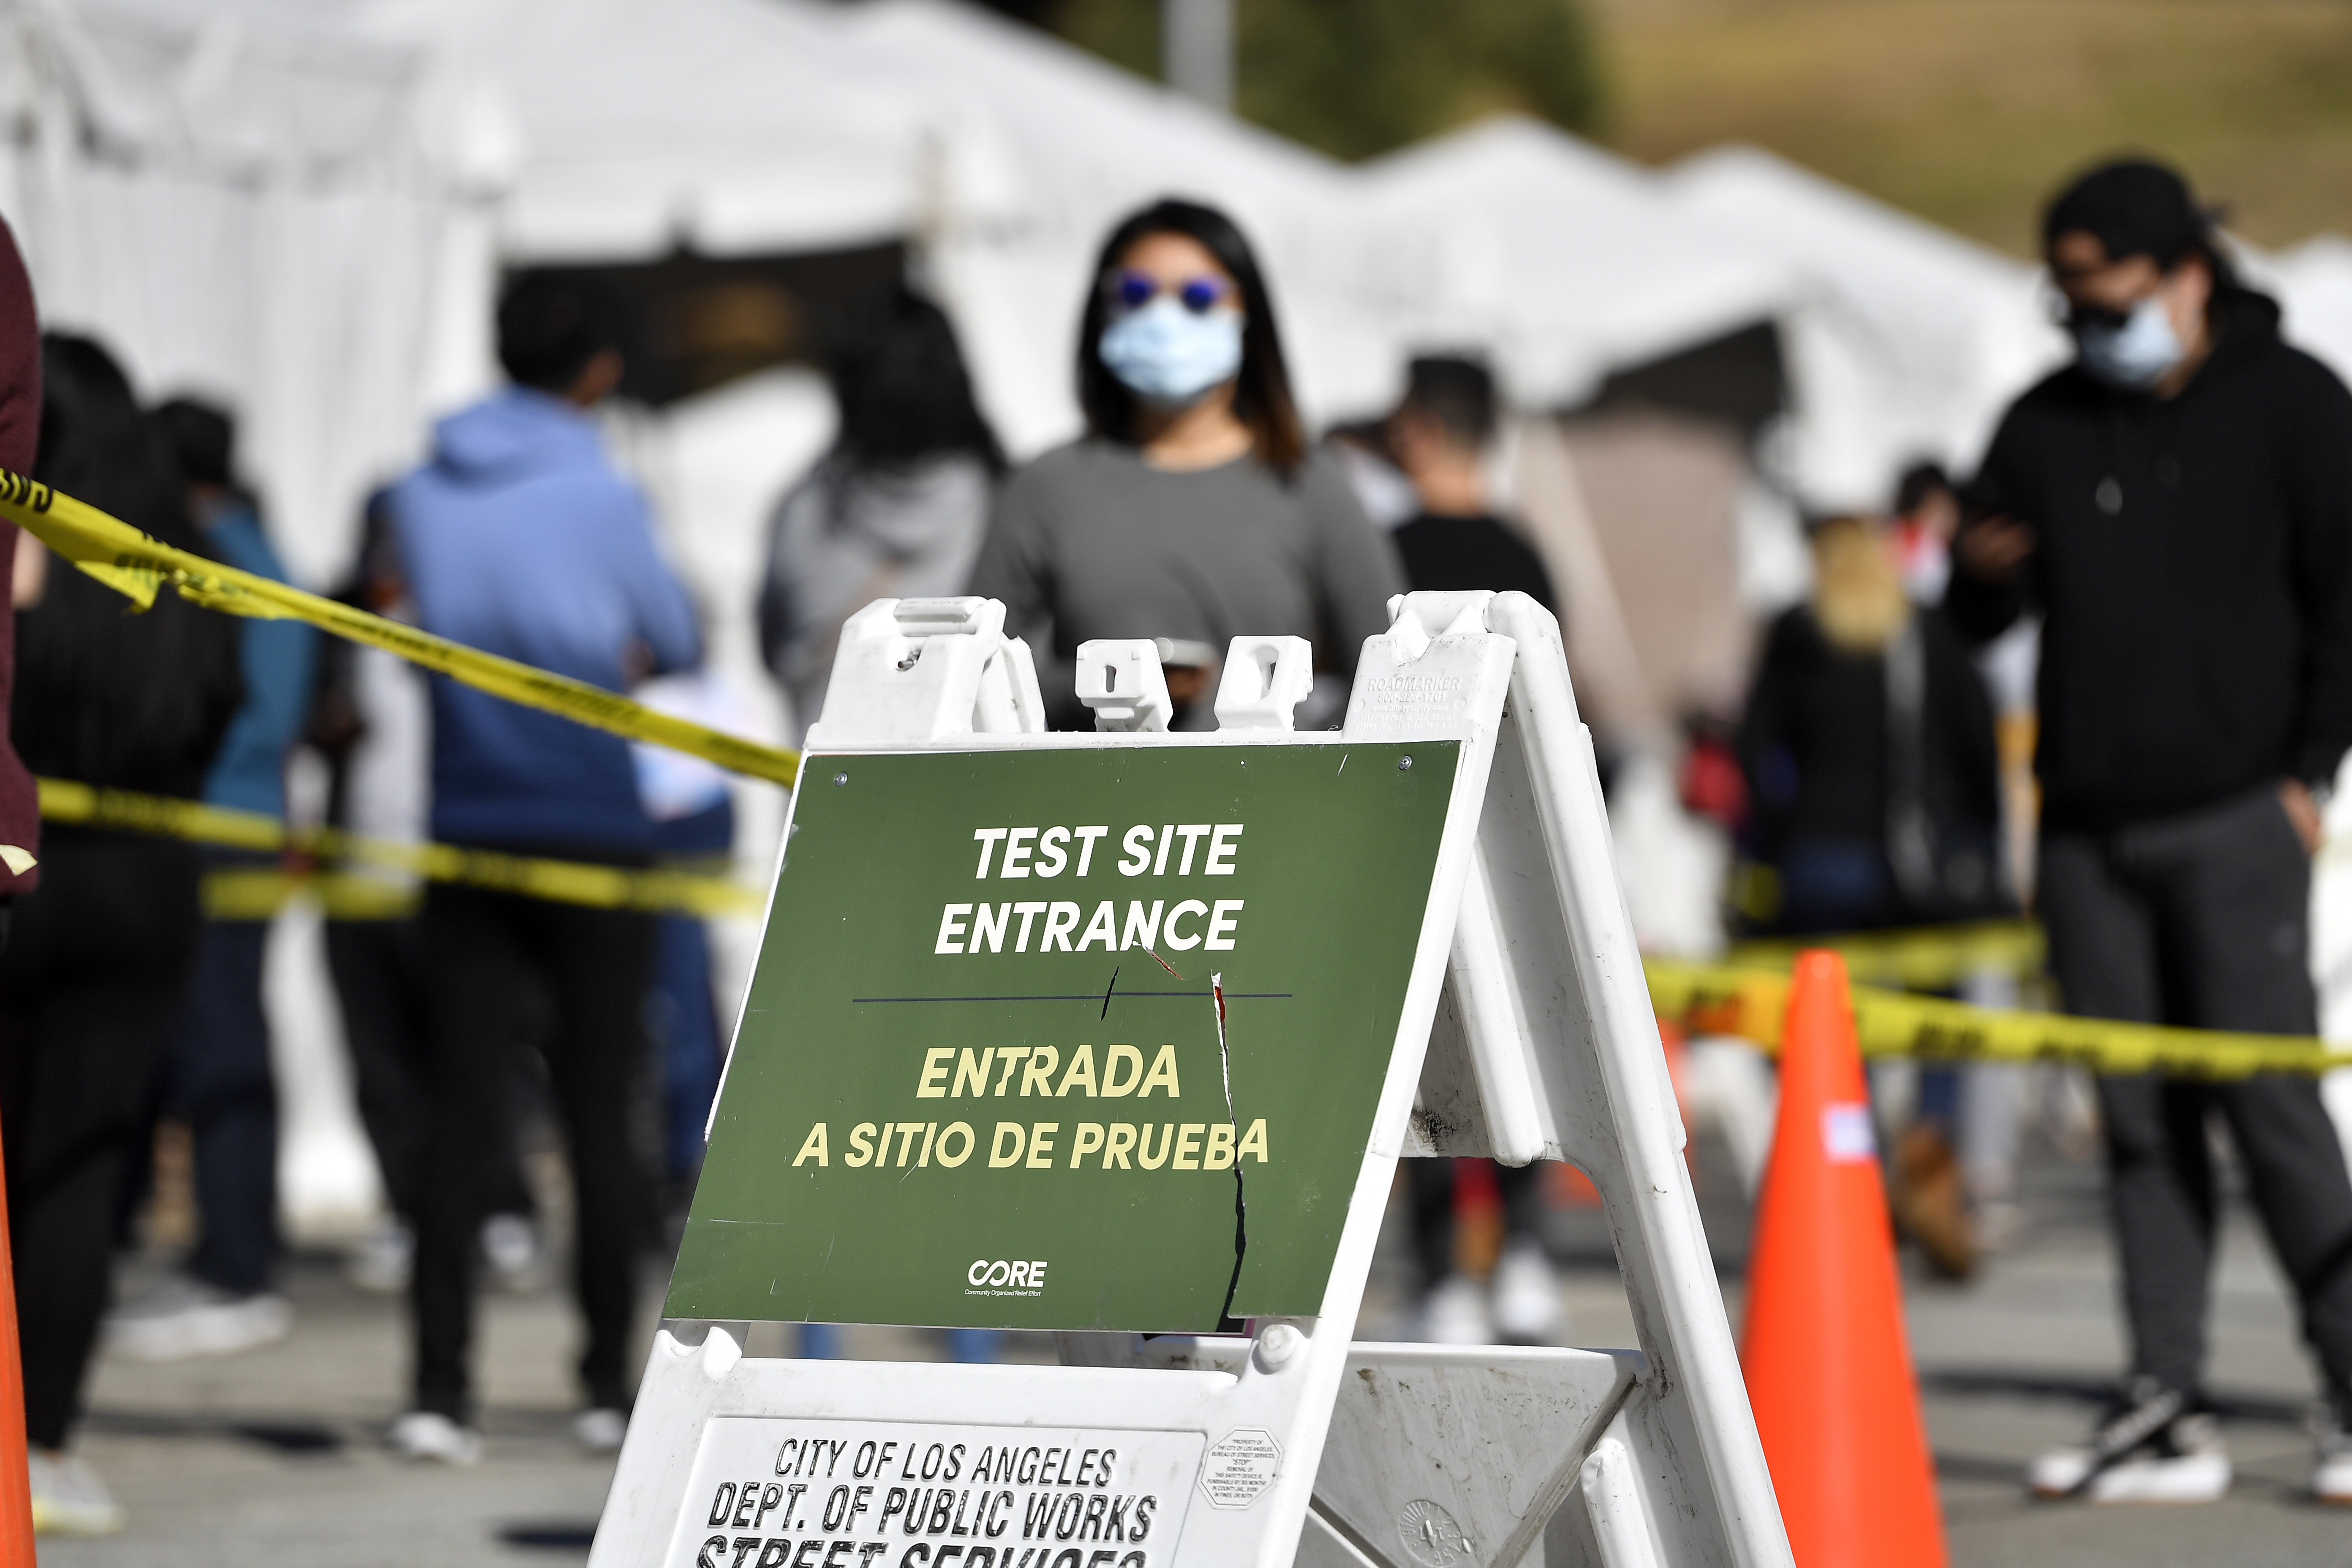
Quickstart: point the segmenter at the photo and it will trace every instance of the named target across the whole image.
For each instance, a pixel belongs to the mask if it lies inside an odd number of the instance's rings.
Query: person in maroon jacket
[[[29,474],[36,458],[42,407],[39,330],[30,282],[8,226],[0,219],[0,468],[19,475]],[[15,846],[37,857],[39,834],[37,799],[34,782],[4,729],[0,726],[0,844]],[[16,525],[0,521],[0,590],[12,605],[16,600],[16,564],[19,551],[40,552],[38,542],[22,538]],[[0,864],[0,941],[5,939],[9,900],[37,885],[37,868],[14,873]],[[0,618],[0,711],[6,710],[14,680],[13,616]]]

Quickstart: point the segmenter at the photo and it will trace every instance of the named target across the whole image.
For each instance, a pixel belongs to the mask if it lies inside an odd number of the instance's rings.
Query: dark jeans
[[[200,924],[198,857],[189,845],[64,830],[44,834],[40,887],[16,899],[7,948],[0,956],[0,1110],[28,1437],[37,1447],[62,1447],[78,1410],[81,1386],[107,1300],[114,1223],[136,1140],[148,1126],[154,1086],[197,951]]]
[[[420,1073],[431,1115],[416,1215],[417,1246],[412,1291],[417,1334],[416,1406],[465,1420],[472,1415],[468,1372],[476,1239],[501,1162],[511,1163],[506,1068],[534,981],[551,999],[556,1026],[544,1048],[555,1105],[564,1128],[576,1202],[575,1284],[589,1331],[580,1369],[590,1405],[627,1409],[635,1387],[626,1355],[637,1257],[653,1229],[653,1190],[630,1110],[647,1057],[644,1011],[653,957],[653,919],[632,912],[594,910],[437,884],[428,891],[423,917],[430,1020]]]
[[[261,986],[268,921],[214,920],[205,924],[186,1010],[170,1047],[167,1100],[186,1117],[192,1133],[195,1202],[201,1224],[199,1245],[187,1268],[196,1279],[239,1296],[266,1290],[278,1247],[277,1223],[278,1107]]]
[[[1457,1161],[1451,1158],[1414,1158],[1406,1160],[1415,1252],[1422,1268],[1424,1288],[1433,1287],[1454,1268],[1454,1195]],[[1543,1165],[1539,1160],[1517,1168],[1490,1162],[1503,1208],[1507,1238],[1513,1240],[1539,1236],[1541,1207],[1540,1181]]]
[[[700,919],[682,914],[658,917],[656,980],[652,1000],[663,1094],[665,1175],[674,1182],[690,1182],[702,1164],[705,1131],[724,1059],[712,980],[708,929]]]
[[[2315,1001],[2305,965],[2309,862],[2274,794],[2267,789],[2189,814],[2103,834],[2045,832],[2040,854],[2040,904],[2050,934],[2053,971],[2074,1015],[2195,1027],[2308,1036],[2316,1032]],[[2135,1369],[2186,1392],[2200,1386],[2217,1199],[2205,1129],[2212,1111],[2224,1116],[2247,1173],[2252,1199],[2301,1306],[2304,1331],[2335,1396],[2352,1395],[2352,1188],[2336,1133],[2312,1078],[2280,1074],[2212,1084],[2141,1074],[2101,1077],[2099,1090]]]

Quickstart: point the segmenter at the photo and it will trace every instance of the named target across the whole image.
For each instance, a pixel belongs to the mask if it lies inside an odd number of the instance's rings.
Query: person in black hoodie
[[[0,1109],[36,1524],[47,1532],[101,1533],[122,1527],[120,1509],[68,1444],[109,1290],[111,1241],[136,1140],[148,1127],[152,1091],[198,952],[201,863],[194,845],[161,837],[55,825],[44,835],[40,886],[17,899],[0,970]],[[112,587],[31,550],[16,575],[16,678],[8,717],[16,751],[37,774],[162,795],[195,797],[244,693],[237,621],[163,593],[141,615]],[[188,514],[179,467],[164,438],[141,413],[123,373],[102,347],[84,338],[50,334],[42,341],[43,407],[33,477],[187,552],[205,549]]]
[[[2158,163],[2125,161],[2092,171],[2062,193],[2044,216],[2044,247],[2079,355],[2018,400],[2000,426],[1974,485],[1946,606],[1964,629],[1987,638],[2032,607],[2044,616],[2039,683],[2042,820],[2037,889],[2056,980],[2077,1016],[2308,1037],[2317,1030],[2306,952],[2310,867],[2326,790],[2352,739],[2352,394],[2323,365],[2281,341],[2277,306],[2241,285],[2182,177]],[[2204,1500],[2227,1491],[2231,1465],[2199,1390],[2217,1203],[2205,1127],[2212,1111],[2226,1119],[2325,1379],[2328,1415],[2311,1487],[2324,1501],[2352,1501],[2352,1179],[2313,1079],[2280,1074],[2215,1085],[2137,1073],[2102,1077],[2098,1087],[2134,1358],[2130,1384],[2087,1444],[2043,1455],[2028,1474],[2036,1492],[2116,1500]]]

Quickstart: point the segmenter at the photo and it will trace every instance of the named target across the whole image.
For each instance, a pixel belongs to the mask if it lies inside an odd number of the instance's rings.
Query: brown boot
[[[1978,1249],[1959,1164],[1948,1142],[1937,1128],[1922,1122],[1908,1129],[1897,1139],[1892,1162],[1890,1204],[1899,1230],[1918,1244],[1937,1273],[1951,1279],[1965,1279],[1974,1271]]]

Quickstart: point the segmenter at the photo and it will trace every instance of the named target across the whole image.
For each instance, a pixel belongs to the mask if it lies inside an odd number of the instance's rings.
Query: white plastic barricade
[[[592,1556],[592,1568],[1228,1568],[1232,1565],[1783,1565],[1790,1563],[1681,1154],[1683,1136],[1614,871],[1597,777],[1552,616],[1521,595],[1409,595],[1364,651],[1343,729],[1297,734],[1290,711],[1312,683],[1303,639],[1234,638],[1207,732],[1168,732],[1171,706],[1150,642],[1087,643],[1076,661],[1095,734],[1046,733],[1030,655],[990,600],[881,601],[849,621],[802,778],[669,1299]],[[1360,1297],[1399,1156],[1470,1154],[1572,1161],[1602,1194],[1641,1341],[1638,1352],[1351,1343]],[[1064,1365],[1049,1368],[746,1359],[740,1325],[753,1320],[1045,1329],[1062,1334]]]

